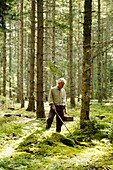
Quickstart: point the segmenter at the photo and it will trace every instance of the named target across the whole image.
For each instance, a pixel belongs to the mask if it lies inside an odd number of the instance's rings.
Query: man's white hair
[[[59,83],[64,82],[62,83],[66,84],[66,80],[63,78],[59,78],[57,81],[57,83]]]

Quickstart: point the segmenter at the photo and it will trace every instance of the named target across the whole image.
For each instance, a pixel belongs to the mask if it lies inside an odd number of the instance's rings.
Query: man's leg
[[[50,109],[47,121],[46,128],[47,129],[49,129],[50,128],[53,121],[55,115],[55,111],[51,108]]]
[[[56,130],[57,132],[61,132],[61,128],[63,123],[64,123],[62,122],[64,118],[64,112],[63,112],[63,107],[60,106],[60,107],[56,107],[57,113],[59,114],[56,116]],[[59,116],[62,118],[60,119]],[[62,119],[62,121],[61,120]],[[59,116],[58,115],[59,115]]]

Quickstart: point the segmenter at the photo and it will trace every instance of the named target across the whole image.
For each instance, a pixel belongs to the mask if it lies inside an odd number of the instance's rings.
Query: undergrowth
[[[90,109],[90,121],[87,121],[87,125],[85,129],[81,130],[79,127],[80,105],[78,102],[75,109],[70,109],[68,106],[68,115],[73,116],[75,121],[71,122],[65,122],[66,126],[68,127],[69,131],[63,125],[61,133],[55,133],[55,119],[50,130],[45,130],[46,119],[35,119],[35,112],[28,112],[24,109],[19,109],[12,111],[10,111],[5,108],[5,113],[10,113],[13,115],[10,117],[4,117],[2,108],[1,112],[0,121],[1,126],[0,131],[0,152],[1,150],[0,170],[5,170],[9,169],[14,170],[44,170],[86,170],[113,169],[113,162],[112,164],[113,156],[113,123],[112,106],[104,104],[99,104],[92,101]],[[75,144],[74,139],[82,143],[88,144],[85,146]],[[15,116],[17,114],[21,114],[21,117]],[[10,153],[8,152],[12,151],[9,149],[15,149]]]

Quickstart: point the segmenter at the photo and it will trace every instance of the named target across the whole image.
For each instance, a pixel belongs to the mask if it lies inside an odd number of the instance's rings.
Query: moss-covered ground
[[[80,107],[80,103],[76,103],[76,109],[70,109],[68,105],[68,115],[74,117],[74,121],[64,122],[69,131],[63,125],[61,133],[55,133],[55,119],[50,129],[46,130],[45,126],[49,108],[47,103],[45,103],[45,108],[46,118],[42,119],[36,119],[36,112],[27,112],[25,108],[21,109],[17,104],[14,104],[12,110],[12,105],[8,110],[9,104],[1,104],[0,113],[0,170],[112,170],[113,168],[113,103],[109,102],[101,104],[98,104],[97,101],[92,101],[90,111],[90,120],[87,124],[86,129],[80,131],[79,125]],[[75,139],[84,146],[75,144],[74,139]],[[70,135],[69,130],[71,133]]]

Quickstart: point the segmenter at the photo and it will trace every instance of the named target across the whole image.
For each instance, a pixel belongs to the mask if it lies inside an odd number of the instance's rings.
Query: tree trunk
[[[108,47],[109,32],[109,20],[107,15],[106,20],[106,42],[105,47],[106,45],[105,49],[106,47],[105,58],[105,65],[104,74],[105,72],[104,77],[104,81],[105,85],[103,93],[104,93],[104,97],[106,100],[109,96],[109,91],[110,87],[109,86],[110,82],[109,77],[109,61],[110,61],[107,49]],[[106,14],[107,12],[107,6],[106,8]]]
[[[78,78],[77,85],[77,93],[78,103],[80,101],[81,87],[81,67],[80,69],[81,65],[81,56],[80,52],[81,48],[80,45],[81,41],[80,36],[80,5],[79,3],[78,14],[79,15],[77,23],[78,25],[77,24],[78,28],[77,26],[78,32],[78,40],[77,44],[78,52],[78,60],[77,64],[78,70],[78,75],[77,80]]]
[[[20,103],[20,80],[19,76],[20,72],[20,63],[19,50],[19,41],[20,43],[19,34],[19,30],[17,33],[17,39],[16,38],[16,34],[15,37],[16,41],[18,39],[17,44],[17,103]],[[19,23],[20,25],[19,21],[17,26],[19,27]]]
[[[44,108],[43,97],[43,0],[37,0],[37,6],[38,10],[37,8],[38,15],[37,13],[38,21],[38,28],[37,43],[37,103],[36,114],[37,118],[44,118],[45,116]]]
[[[20,8],[19,14],[20,12],[20,22],[19,27],[20,25],[19,30],[19,52],[20,62],[19,60],[20,64],[20,96],[21,108],[25,107],[24,106],[24,102],[23,91],[23,0],[20,0],[20,6],[19,10]]]
[[[2,51],[3,55],[2,53],[3,57],[3,96],[6,96],[6,30],[4,30],[3,35],[3,44],[2,48],[3,52]]]
[[[48,13],[49,9],[49,3],[48,5],[49,1],[47,0],[46,1],[46,15],[45,30],[45,67],[44,74],[45,72],[44,77],[45,77],[44,82],[45,86],[44,87],[45,91],[44,89],[45,93],[44,97],[45,96],[44,98],[46,102],[47,101],[48,101],[49,87],[49,79],[48,66],[49,56],[49,52],[48,48],[49,42],[48,34],[49,32],[48,25],[49,11]]]
[[[84,10],[84,17],[83,34],[83,55],[82,72],[82,98],[81,105],[80,122],[80,127],[81,129],[86,127],[86,123],[88,119],[89,121],[89,117],[90,101],[90,84],[91,68],[91,32],[92,16],[92,0],[85,0]]]
[[[55,0],[53,0],[53,5],[52,18],[52,23],[53,21],[52,25],[53,29],[52,27],[52,60],[54,68],[55,66],[55,62],[56,64],[55,59]],[[56,80],[55,82],[56,78],[56,74],[54,72],[53,75],[53,81],[52,79],[53,84],[52,82],[53,86],[56,84]]]
[[[28,106],[27,111],[35,111],[35,107],[34,92],[34,67],[35,53],[35,0],[32,0],[32,4],[31,15],[31,48],[30,63],[30,91],[29,102]]]
[[[70,0],[69,3],[69,13],[70,15],[69,20],[70,34],[69,32],[70,36],[70,104],[71,108],[75,107],[75,94],[74,79],[74,72],[73,68],[74,70],[73,63],[73,20],[72,5],[72,0]]]
[[[100,43],[101,45],[100,38],[101,35],[100,30],[100,0],[98,0],[98,53],[97,60],[98,74],[97,76],[98,80],[98,102],[101,103],[102,103],[102,67],[101,69],[102,65],[101,62],[102,62],[101,58],[102,60],[101,53],[101,49],[100,51],[101,48]]]
[[[92,60],[91,67],[91,99],[94,99],[94,60],[95,62],[94,57],[94,49],[93,45],[94,41],[94,31],[92,31],[92,45],[91,56]]]
[[[13,97],[12,96],[12,89],[11,91],[12,83],[12,54],[11,41],[12,37],[11,39],[11,33],[10,31],[9,38],[9,42],[10,40],[9,45],[9,98]],[[8,24],[10,24],[9,27],[10,25],[9,29],[11,30],[11,23]]]

